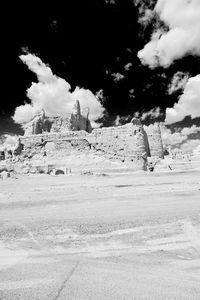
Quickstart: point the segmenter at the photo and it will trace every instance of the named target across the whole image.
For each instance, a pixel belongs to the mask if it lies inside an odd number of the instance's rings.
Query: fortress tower
[[[149,125],[149,126],[145,128],[146,134],[147,132],[149,146],[150,152],[150,156],[153,157],[157,157],[163,159],[164,157],[164,153],[162,140],[160,127],[159,123],[154,123],[156,124]]]
[[[87,110],[87,113],[85,117],[81,113],[81,109],[80,104],[78,100],[76,100],[73,108],[72,113],[69,113],[64,116],[50,117],[45,116],[45,112],[43,108],[42,110],[37,112],[37,113],[31,121],[24,126],[26,136],[40,134],[47,132],[55,133],[57,132],[62,133],[72,131],[78,131],[83,130],[87,132],[91,132],[92,130],[91,124],[89,118],[89,110]]]

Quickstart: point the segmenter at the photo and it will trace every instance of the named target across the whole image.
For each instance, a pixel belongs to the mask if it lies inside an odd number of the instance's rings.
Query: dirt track
[[[0,296],[0,300],[31,299],[100,299],[200,299],[200,171],[182,173],[138,173],[126,175],[104,176],[50,176],[42,175],[3,180],[0,183]]]

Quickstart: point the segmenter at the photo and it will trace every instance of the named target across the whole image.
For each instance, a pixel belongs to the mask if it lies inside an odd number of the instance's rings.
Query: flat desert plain
[[[200,171],[188,171],[186,172],[141,173],[106,175],[104,174],[71,176],[62,175],[54,176],[42,175],[20,176],[16,179],[9,178],[0,182],[0,300],[6,300],[24,299],[29,300],[40,299],[44,300],[69,299],[85,300],[130,299],[147,299],[154,300],[171,299],[200,300]]]

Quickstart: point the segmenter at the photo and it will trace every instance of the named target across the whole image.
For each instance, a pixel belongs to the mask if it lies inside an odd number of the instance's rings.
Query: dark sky
[[[158,106],[164,111],[166,107],[170,107],[176,102],[181,91],[171,95],[167,95],[167,87],[176,71],[189,72],[191,76],[198,74],[200,69],[200,58],[189,56],[174,63],[169,69],[157,68],[152,70],[142,65],[137,57],[137,52],[148,42],[151,31],[151,24],[144,29],[138,22],[138,10],[132,0],[116,0],[114,5],[104,0],[84,0],[77,1],[73,0],[63,2],[43,2],[29,1],[24,4],[17,4],[15,8],[10,2],[2,12],[6,17],[3,36],[2,47],[3,52],[1,73],[3,73],[4,81],[1,87],[3,96],[1,102],[0,110],[1,120],[5,120],[13,113],[16,106],[23,104],[26,99],[26,90],[36,78],[20,60],[19,56],[24,48],[41,58],[43,62],[49,64],[53,73],[67,80],[73,88],[77,86],[89,89],[94,93],[103,88],[105,99],[105,106],[111,119],[118,115],[132,114],[138,110],[142,112]],[[124,78],[116,82],[113,76],[114,72],[122,74]],[[133,65],[126,71],[124,66],[129,63]]]

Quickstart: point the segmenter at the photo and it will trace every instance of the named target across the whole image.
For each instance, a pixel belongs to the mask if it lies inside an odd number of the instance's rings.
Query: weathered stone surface
[[[103,157],[110,161],[117,162],[133,169],[145,170],[147,167],[147,157],[151,155],[152,143],[150,148],[147,135],[140,121],[134,118],[131,123],[121,126],[95,129],[90,133],[83,130],[79,131],[70,131],[55,133],[46,133],[35,135],[21,137],[24,148],[21,156],[31,160],[38,159],[42,160],[45,156],[47,159],[52,159],[56,161],[63,160],[74,155],[84,154],[88,155],[89,153],[99,157]],[[162,156],[162,149],[161,147],[157,153],[153,152],[154,156]],[[156,145],[159,143],[156,139]],[[157,126],[155,131],[157,134]],[[156,147],[154,143],[152,147]],[[74,165],[73,161],[70,165]]]
[[[148,138],[149,147],[150,151],[150,156],[153,156],[158,157],[163,159],[164,157],[164,152],[162,140],[161,136],[161,132],[159,123],[154,123],[156,124],[150,125],[145,129],[145,130],[147,134]]]
[[[71,114],[68,114],[63,117],[59,116],[53,117],[49,117],[45,116],[45,113],[43,109],[42,110],[37,112],[33,119],[28,123],[23,125],[25,132],[25,136],[35,135],[42,134],[46,132],[57,133],[64,133],[70,131],[78,131],[83,130],[87,132],[91,132],[92,130],[91,124],[89,118],[89,108],[87,111],[85,115],[85,116],[81,114],[81,110],[79,101],[77,100],[75,103],[73,110]]]
[[[45,113],[43,109],[39,111],[38,111],[32,120],[28,123],[24,125],[25,135],[38,134],[42,133],[43,131],[43,126],[45,118]]]
[[[160,129],[158,124],[149,126],[147,131],[145,131],[139,119],[133,118],[130,123],[122,126],[100,128],[91,130],[90,123],[88,118],[89,110],[86,111],[86,116],[82,116],[79,101],[76,100],[72,114],[62,117],[53,117],[48,119],[50,132],[44,130],[44,124],[48,125],[44,113],[39,114],[32,122],[34,130],[28,135],[26,134],[19,139],[18,145],[9,160],[14,162],[18,169],[22,164],[22,169],[27,172],[38,172],[39,168],[44,166],[48,168],[48,164],[61,165],[68,168],[74,168],[83,167],[88,165],[87,157],[90,157],[90,164],[95,164],[98,168],[101,164],[110,165],[110,162],[116,164],[116,168],[128,168],[136,170],[148,170],[148,164],[147,157],[154,157],[155,159],[163,158],[163,149]],[[96,158],[100,159],[96,164]],[[84,158],[82,162],[81,157]]]

